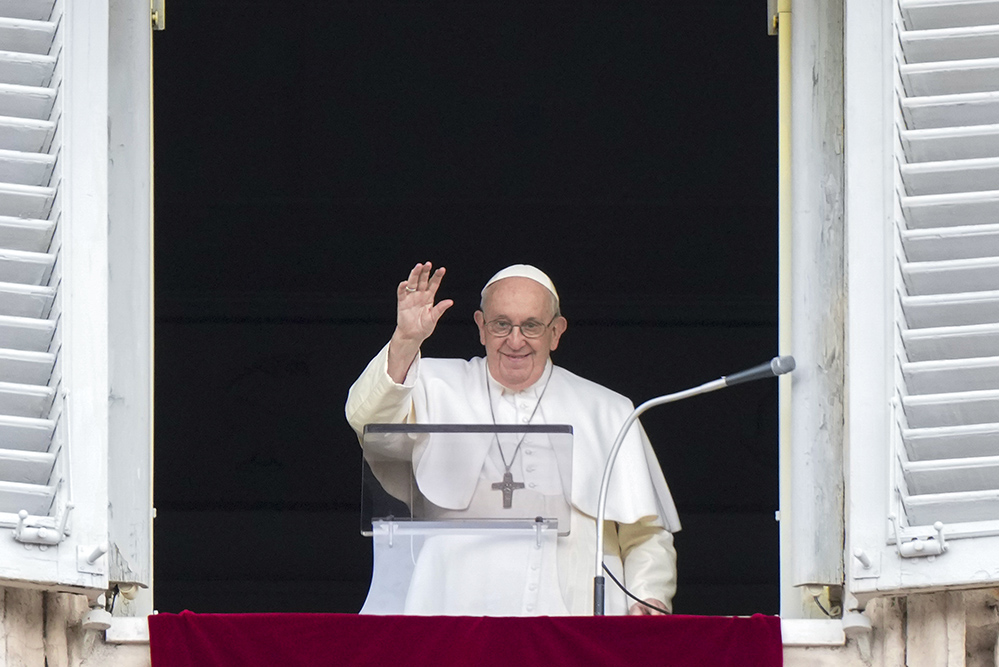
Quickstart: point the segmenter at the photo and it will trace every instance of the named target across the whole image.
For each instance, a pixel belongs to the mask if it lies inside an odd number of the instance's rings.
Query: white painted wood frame
[[[111,268],[109,279],[109,478],[108,498],[115,510],[110,518],[109,576],[112,582],[138,584],[147,590],[137,601],[118,600],[123,612],[142,615],[151,613],[152,560],[153,366],[153,312],[152,33],[149,0],[110,0],[109,49],[109,216],[108,243]]]
[[[794,354],[798,365],[791,377],[791,505],[788,512],[782,504],[781,614],[783,618],[825,617],[811,596],[812,587],[841,587],[843,579],[842,546],[843,536],[843,357],[844,249],[843,226],[843,75],[843,0],[793,3],[791,83],[792,191],[791,295],[792,343],[788,351]]]

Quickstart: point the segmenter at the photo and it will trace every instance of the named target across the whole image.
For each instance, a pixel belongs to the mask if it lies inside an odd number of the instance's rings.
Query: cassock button
[[[531,449],[524,449],[525,455],[531,455],[533,454],[533,450]]]
[[[536,487],[536,483],[532,482],[531,482],[527,485],[531,488],[535,488]]]
[[[531,472],[535,471],[536,467],[536,466],[532,464],[527,466],[526,469],[527,472]]]
[[[528,586],[529,590],[533,591],[537,590],[538,587],[537,584],[531,584]]]
[[[529,418],[525,416],[526,417],[522,417],[521,421],[526,424],[527,423],[529,422]]]

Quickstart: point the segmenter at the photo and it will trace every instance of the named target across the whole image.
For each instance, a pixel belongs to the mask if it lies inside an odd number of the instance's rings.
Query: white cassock
[[[359,436],[367,423],[484,424],[497,424],[570,424],[573,428],[570,535],[558,537],[556,550],[524,550],[523,543],[485,544],[481,538],[467,538],[463,544],[447,543],[447,554],[423,547],[406,609],[412,613],[464,615],[591,615],[597,499],[607,453],[634,406],[626,397],[550,364],[536,384],[517,393],[507,389],[490,377],[484,357],[470,360],[416,358],[403,384],[395,383],[387,373],[388,345],[370,363],[349,391],[346,418]],[[606,566],[640,599],[655,598],[670,604],[676,589],[676,557],[671,533],[680,529],[677,511],[657,460],[643,429],[636,421],[618,454],[608,494],[604,548]],[[458,510],[469,505],[477,489],[501,479],[505,470],[496,447],[471,449],[462,459],[436,457],[432,447],[413,452],[413,473],[421,491],[432,490],[434,504]],[[526,440],[514,464],[515,477],[528,485],[549,483],[550,473]],[[631,602],[609,578],[606,583],[605,613],[626,614]],[[442,599],[430,591],[455,590],[461,594]],[[508,461],[517,443],[511,441],[505,449]],[[498,587],[491,584],[502,572],[504,584]]]

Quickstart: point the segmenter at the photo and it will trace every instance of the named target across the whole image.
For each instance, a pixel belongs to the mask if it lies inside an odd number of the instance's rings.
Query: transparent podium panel
[[[555,564],[555,546],[559,535],[568,535],[570,523],[572,428],[564,425],[523,426],[489,425],[371,425],[366,426],[363,437],[362,508],[361,533],[373,537],[374,561],[371,586],[362,613],[383,614],[510,615],[565,615]]]
[[[572,428],[566,425],[521,426],[493,425],[404,425],[372,424],[365,427],[362,443],[363,456],[361,533],[371,536],[373,520],[455,521],[472,520],[480,521],[541,518],[558,520],[561,534],[568,534],[572,470]]]

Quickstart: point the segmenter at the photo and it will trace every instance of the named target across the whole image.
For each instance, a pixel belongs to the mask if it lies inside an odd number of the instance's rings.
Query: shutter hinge
[[[917,538],[903,542],[899,535],[895,516],[891,515],[887,518],[891,521],[895,534],[896,544],[900,556],[904,558],[913,558],[926,557],[930,560],[934,560],[936,556],[941,555],[948,550],[944,535],[944,524],[938,521],[933,524],[936,535],[923,538]]]
[[[165,29],[165,4],[166,0],[151,0],[151,19],[152,29],[156,31],[161,31]]]
[[[73,508],[72,504],[67,503],[54,520],[54,527],[49,517],[31,517],[26,510],[21,510],[18,514],[18,523],[15,529],[14,539],[27,545],[32,544],[38,545],[42,548],[59,545],[65,538],[67,534],[66,528],[70,512]]]

